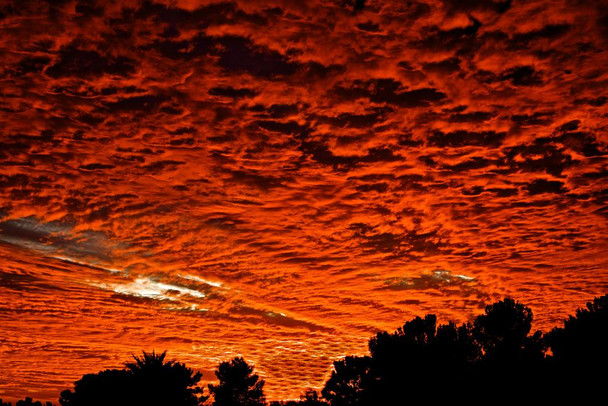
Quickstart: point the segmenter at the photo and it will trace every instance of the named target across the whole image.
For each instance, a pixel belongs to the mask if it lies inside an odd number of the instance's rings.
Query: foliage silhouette
[[[133,357],[135,362],[125,364],[125,369],[104,370],[96,374],[87,374],[75,383],[74,390],[67,390],[62,392],[59,401],[62,406],[105,406],[109,405],[124,406],[142,405],[151,406],[171,405],[178,406],[197,406],[203,403],[206,397],[201,396],[202,390],[197,384],[203,376],[199,373],[195,373],[183,364],[178,362],[165,360],[166,352],[160,354],[143,352],[141,357]]]
[[[368,342],[371,357],[349,357],[334,363],[334,371],[323,391],[323,395],[334,405],[362,405],[389,404],[396,399],[407,399],[413,402],[422,401],[434,387],[440,381],[447,393],[457,389],[464,379],[464,374],[470,372],[470,364],[478,359],[481,354],[479,346],[474,340],[468,326],[464,325],[458,327],[453,323],[437,326],[435,315],[428,315],[423,318],[417,317],[407,322],[394,333],[380,332]]]
[[[416,317],[393,333],[381,332],[369,341],[370,357],[348,357],[334,363],[334,370],[322,393],[330,402],[332,406],[362,406],[384,404],[391,405],[397,400],[419,403],[426,402],[432,392],[434,402],[471,401],[475,396],[480,402],[501,388],[511,388],[503,397],[515,400],[522,395],[522,391],[529,391],[532,384],[531,374],[541,368],[544,357],[543,346],[540,333],[529,336],[533,314],[530,309],[510,299],[506,299],[486,307],[485,313],[477,317],[472,324],[457,326],[453,323],[437,326],[435,315],[427,315],[423,318]],[[464,393],[461,388],[469,386],[471,382],[478,382],[479,386],[475,393]],[[518,368],[524,369],[523,373],[515,373]]]
[[[528,333],[530,332],[533,318],[532,311],[523,305],[508,298],[504,300],[485,307],[485,314],[477,316],[473,324],[473,334],[482,347],[484,352],[485,358],[499,359],[506,360],[519,355],[527,344]]]
[[[16,402],[16,406],[43,406],[43,403],[40,401],[33,401],[32,397],[27,397],[23,400],[20,400]],[[52,406],[52,402],[46,402],[45,401],[44,406]]]
[[[577,404],[589,404],[605,398],[608,378],[608,294],[595,299],[566,320],[563,327],[555,328],[543,336],[540,332],[531,333],[533,314],[528,307],[508,298],[485,307],[485,312],[469,323],[458,325],[452,322],[438,326],[436,316],[415,317],[392,333],[380,332],[368,341],[369,356],[348,356],[333,363],[333,372],[321,392],[322,398],[311,388],[297,400],[271,402],[270,406],[388,406],[392,405],[462,403],[470,405],[493,404],[560,404],[570,400]],[[63,406],[199,406],[207,400],[214,406],[265,406],[266,402],[263,390],[264,382],[241,357],[219,364],[215,372],[220,384],[208,386],[214,399],[204,397],[198,384],[202,376],[178,362],[166,360],[166,351],[160,354],[143,352],[142,356],[136,356],[121,369],[110,369],[84,376],[74,384],[74,389],[62,392],[59,402]],[[44,406],[27,398],[17,402],[16,406]],[[1,401],[0,406],[12,406]]]
[[[371,358],[366,356],[364,357],[348,356],[341,360],[333,362],[334,370],[322,391],[323,397],[327,399],[332,406],[352,406],[362,404],[372,401],[370,390],[373,380],[371,368]]]
[[[480,386],[476,394],[481,399],[491,399],[498,394],[503,401],[519,403],[522,399],[529,398],[540,400],[543,396],[539,393],[538,378],[544,376],[544,347],[541,332],[529,335],[533,319],[532,309],[508,298],[485,307],[485,313],[476,317],[472,324],[472,333],[484,354],[475,365],[473,378]]]
[[[196,386],[203,376],[199,371],[195,373],[184,365],[173,360],[166,362],[166,351],[160,354],[150,353],[143,352],[141,357],[133,357],[135,362],[125,364],[127,370],[131,372],[136,386],[142,388],[163,388],[163,390],[154,394],[150,401],[157,402],[161,404],[168,404],[190,406],[195,406],[207,399],[201,398],[202,388]]]
[[[608,377],[608,295],[604,295],[587,304],[585,309],[577,309],[575,316],[569,317],[561,328],[555,328],[545,336],[545,340],[552,352],[552,356],[548,357],[551,374],[547,374],[556,386],[562,387],[562,393],[572,398],[576,397],[581,402],[587,400],[589,404],[596,399],[606,399],[606,384]]]
[[[551,348],[554,360],[568,365],[595,366],[605,366],[608,359],[608,294],[588,303],[586,309],[578,309],[575,316],[570,316],[564,323],[564,328],[554,328],[546,337],[547,341]]]
[[[44,404],[40,401],[35,401],[30,397],[26,397],[26,398],[22,400],[18,400],[15,405],[16,406],[55,406],[50,402],[45,402]],[[3,402],[1,398],[0,401],[0,406],[11,406],[13,405],[9,402]]]
[[[218,385],[209,384],[209,389],[214,399],[213,406],[261,406],[266,404],[263,388],[265,382],[259,378],[257,374],[253,374],[253,366],[248,365],[242,357],[235,357],[232,360],[220,363],[216,369],[215,374],[219,381]]]
[[[321,397],[319,395],[314,389],[307,389],[305,393],[301,395],[299,400],[279,401],[270,402],[270,406],[329,406],[328,402]]]

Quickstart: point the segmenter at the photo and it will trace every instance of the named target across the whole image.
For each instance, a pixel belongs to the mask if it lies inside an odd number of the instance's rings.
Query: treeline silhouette
[[[505,299],[486,307],[484,312],[471,322],[458,325],[451,323],[438,325],[434,314],[414,318],[392,333],[380,332],[369,340],[369,356],[349,356],[334,362],[331,376],[320,393],[307,389],[298,400],[267,402],[263,390],[265,382],[254,372],[254,368],[240,357],[219,364],[215,372],[218,383],[208,385],[207,391],[199,384],[202,376],[178,361],[166,359],[166,353],[144,353],[120,369],[109,369],[84,376],[74,384],[74,389],[62,391],[59,401],[60,406],[267,406],[366,406],[424,404],[560,404],[573,399],[577,404],[606,403],[608,392],[608,294],[595,299],[548,333],[531,332],[533,316],[529,308],[511,299]],[[17,402],[15,406],[52,406],[27,398]],[[0,406],[12,406],[1,401]]]

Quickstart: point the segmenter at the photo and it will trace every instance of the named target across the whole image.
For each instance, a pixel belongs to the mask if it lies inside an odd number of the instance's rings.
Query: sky
[[[534,329],[548,331],[588,301],[608,292],[608,51],[608,2],[600,0],[257,1],[193,1],[1,0],[0,13],[0,399],[32,397],[53,400],[83,374],[120,366],[134,354],[154,349],[203,372],[203,380],[212,380],[217,363],[242,355],[267,382],[264,390],[270,399],[295,398],[308,387],[320,388],[330,374],[332,361],[349,354],[365,354],[369,337],[379,330],[392,331],[415,316],[434,312],[441,321],[468,322],[491,303],[510,296],[534,310]]]

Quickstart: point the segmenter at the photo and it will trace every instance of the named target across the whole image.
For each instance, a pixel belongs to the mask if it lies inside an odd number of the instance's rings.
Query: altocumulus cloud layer
[[[5,1],[0,8],[1,43],[0,224],[0,396],[22,396],[24,387],[49,400],[83,373],[117,365],[138,349],[162,349],[211,376],[216,363],[238,354],[252,361],[267,380],[270,398],[294,397],[306,386],[321,386],[333,358],[364,351],[367,337],[379,329],[392,329],[412,316],[434,311],[444,319],[466,320],[493,301],[510,295],[534,308],[537,328],[546,329],[607,288],[607,153],[608,18],[606,1],[367,1],[356,11],[353,1],[33,1]]]

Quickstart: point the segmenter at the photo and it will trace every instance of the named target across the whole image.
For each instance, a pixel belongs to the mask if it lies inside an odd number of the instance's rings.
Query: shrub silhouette
[[[35,401],[30,397],[26,397],[26,398],[22,400],[18,400],[15,405],[16,406],[52,406],[54,405],[50,402],[45,402],[44,404],[40,401]],[[1,398],[0,401],[0,406],[11,406],[13,405],[9,402],[3,402]]]
[[[311,389],[307,389],[305,393],[301,395],[299,400],[281,401],[275,401],[270,403],[270,406],[328,406],[327,401],[320,397],[316,390]]]
[[[23,400],[20,400],[16,402],[16,406],[43,406],[43,403],[40,401],[33,401],[32,397],[27,397]],[[44,406],[52,406],[52,402],[46,402],[45,401]]]
[[[235,357],[232,360],[220,363],[216,369],[215,374],[219,381],[218,385],[209,384],[209,389],[214,399],[213,406],[261,406],[266,404],[263,388],[265,382],[259,379],[258,375],[253,373],[253,366],[248,365],[242,357]]]
[[[105,406],[109,405],[124,406],[142,405],[151,406],[171,405],[178,406],[198,406],[206,399],[201,396],[202,390],[197,384],[203,376],[199,373],[195,373],[183,364],[165,360],[166,352],[160,354],[143,352],[141,357],[133,356],[135,362],[125,364],[126,368],[121,370],[115,369],[102,371],[96,374],[87,374],[75,383],[74,390],[67,390],[62,392],[59,401],[62,406]]]

